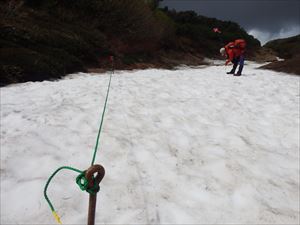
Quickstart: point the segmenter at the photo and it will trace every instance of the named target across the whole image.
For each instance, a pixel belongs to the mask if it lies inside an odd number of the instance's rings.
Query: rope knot
[[[99,183],[96,182],[96,178],[94,176],[92,177],[93,185],[92,187],[89,187],[89,183],[86,177],[86,171],[81,172],[76,178],[76,182],[79,187],[82,191],[86,191],[91,194],[95,195],[100,189]]]
[[[93,165],[87,170],[80,173],[76,178],[76,182],[82,191],[86,191],[91,194],[95,195],[100,189],[100,187],[99,185],[104,176],[105,172],[104,168],[100,165]]]

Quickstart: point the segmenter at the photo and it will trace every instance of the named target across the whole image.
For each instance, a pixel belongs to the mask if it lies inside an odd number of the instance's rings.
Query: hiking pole
[[[97,192],[98,192],[100,188],[99,185],[105,174],[105,170],[103,166],[96,164],[97,165],[92,165],[85,173],[85,177],[88,182],[88,188],[93,191],[90,191],[89,194],[89,199],[88,216],[87,225],[94,225],[95,223],[96,204],[97,196]],[[95,178],[94,175],[94,174],[96,174]]]

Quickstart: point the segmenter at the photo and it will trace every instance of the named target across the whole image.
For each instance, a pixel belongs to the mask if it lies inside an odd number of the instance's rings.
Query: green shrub
[[[2,48],[0,52],[0,59],[1,75],[1,79],[0,83],[4,84],[12,82],[39,81],[43,80],[48,79],[58,78],[68,73],[71,73],[77,71],[82,71],[84,70],[81,62],[74,57],[70,56],[65,52],[61,50],[52,48],[47,50],[47,55],[29,49],[23,48]]]

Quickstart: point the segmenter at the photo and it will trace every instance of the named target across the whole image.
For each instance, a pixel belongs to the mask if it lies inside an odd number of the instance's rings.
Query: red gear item
[[[231,42],[229,43],[224,47],[226,51],[228,58],[226,61],[225,65],[228,65],[233,59],[235,57],[234,50],[233,51],[235,44],[234,46],[234,42]]]
[[[245,40],[241,39],[238,39],[234,41],[234,43],[237,49],[238,48],[244,50],[245,50],[246,46],[246,44]]]
[[[236,39],[234,43],[235,45],[235,49],[237,57],[244,54],[246,46],[246,44],[245,40],[241,39],[237,39],[237,41]]]
[[[222,32],[218,29],[220,28],[213,28],[213,31],[216,33],[220,33]]]
[[[226,52],[228,56],[228,58],[225,64],[226,65],[230,62],[235,58],[240,56],[244,54],[246,46],[246,44],[245,40],[241,39],[238,39],[233,42],[228,43],[225,47]]]

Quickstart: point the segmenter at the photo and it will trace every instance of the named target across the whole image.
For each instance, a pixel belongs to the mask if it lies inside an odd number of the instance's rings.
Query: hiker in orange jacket
[[[246,44],[245,40],[242,39],[238,39],[233,42],[228,43],[227,45],[220,49],[220,53],[225,57],[227,58],[225,65],[227,65],[231,62],[233,63],[233,67],[231,71],[226,73],[229,74],[234,74],[234,76],[239,76],[243,73],[242,72],[244,65],[244,60],[245,60],[244,56]],[[235,71],[238,65],[239,65],[239,68],[237,73],[235,75]]]

